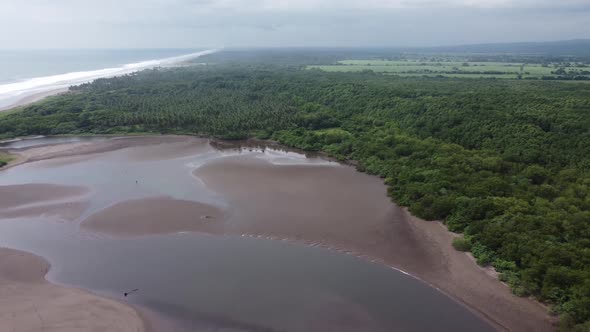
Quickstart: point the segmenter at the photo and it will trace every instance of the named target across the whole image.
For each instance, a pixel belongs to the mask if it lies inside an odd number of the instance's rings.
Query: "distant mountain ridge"
[[[569,40],[543,42],[528,42],[506,43],[499,43],[477,44],[421,48],[416,50],[440,53],[472,53],[495,54],[551,55],[570,56],[590,56],[590,39],[575,39]]]

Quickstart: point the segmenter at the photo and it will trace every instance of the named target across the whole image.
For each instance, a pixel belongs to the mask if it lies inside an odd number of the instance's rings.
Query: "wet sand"
[[[79,142],[64,144],[51,144],[19,150],[10,150],[8,151],[22,158],[21,163],[31,162],[50,159],[73,156],[82,156],[117,150],[132,147],[165,145],[163,150],[173,151],[176,156],[182,152],[186,153],[192,149],[200,149],[208,146],[207,140],[200,139],[195,137],[181,136],[170,136],[139,136],[115,137],[102,141]],[[165,144],[179,144],[171,149]]]
[[[178,200],[166,197],[151,198],[125,201],[93,214],[81,224],[82,228],[101,233],[120,236],[137,236],[155,234],[166,234],[182,232],[208,232],[212,233],[219,229],[218,225],[223,222],[223,211],[213,206],[192,201]]]
[[[351,250],[403,270],[435,286],[493,322],[497,328],[515,331],[550,331],[554,329],[546,308],[532,300],[514,296],[504,284],[487,274],[464,253],[454,250],[451,243],[454,236],[439,222],[427,222],[411,216],[406,210],[396,206],[386,196],[386,189],[379,178],[356,172],[352,167],[340,167],[274,166],[262,161],[254,161],[243,158],[235,158],[230,161],[209,163],[195,172],[211,189],[227,197],[235,207],[240,223],[233,222],[229,232],[260,234],[281,238],[285,237],[310,243],[321,243],[344,251]]]
[[[0,213],[12,208],[16,208],[35,203],[36,204],[74,197],[86,194],[88,191],[85,187],[66,186],[47,184],[24,184],[22,185],[16,185],[0,186],[0,197],[2,198],[0,201]]]
[[[150,156],[157,156],[156,159],[169,158],[178,158],[185,157],[195,153],[204,152],[214,149],[208,144],[208,140],[195,137],[185,136],[165,135],[167,136],[136,136],[114,137],[100,141],[77,142],[61,144],[50,144],[30,147],[23,149],[7,149],[6,151],[15,157],[9,164],[1,168],[0,171],[5,170],[23,164],[38,161],[55,159],[53,166],[57,166],[77,161],[89,160],[94,155],[102,153],[135,147],[150,146],[150,150],[155,149],[154,151],[139,150],[131,149],[130,154],[140,160],[155,160]],[[173,147],[167,146],[174,143]]]
[[[381,179],[357,172],[351,167],[344,166],[274,165],[264,160],[240,156],[207,163],[194,172],[195,176],[228,201],[232,209],[223,212],[197,203],[155,197],[119,203],[92,216],[82,224],[83,228],[117,236],[131,236],[189,231],[202,231],[215,233],[260,235],[275,238],[285,238],[309,244],[320,244],[344,251],[349,251],[406,271],[435,286],[494,323],[498,329],[517,331],[553,331],[546,309],[534,301],[514,296],[507,287],[480,268],[464,253],[456,251],[451,246],[453,235],[441,223],[418,220],[390,202]],[[184,137],[136,137],[95,143],[79,143],[29,149],[25,151],[25,162],[52,158],[57,165],[71,158],[89,158],[96,153],[138,146],[160,146],[158,153],[147,153],[145,149],[127,153],[138,160],[151,160],[181,158],[193,152],[192,144],[186,145],[186,140],[194,142],[198,151],[208,151],[201,139]],[[215,220],[203,223],[200,216],[219,213]],[[142,220],[128,223],[129,217]]]
[[[0,248],[0,331],[93,331],[97,332],[118,331],[144,331],[144,323],[136,311],[130,307],[112,300],[96,296],[83,290],[62,287],[48,283],[44,278],[50,266],[42,258],[23,252]]]
[[[26,206],[9,209],[0,210],[0,218],[4,218],[8,219],[44,216],[52,216],[65,221],[73,221],[81,217],[88,207],[90,203],[82,201],[70,202],[54,203],[42,204],[30,206]]]

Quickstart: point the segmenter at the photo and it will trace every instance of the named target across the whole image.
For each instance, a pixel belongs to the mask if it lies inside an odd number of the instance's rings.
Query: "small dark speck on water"
[[[140,289],[135,289],[128,292],[125,292],[124,295],[126,297],[132,293],[133,293],[139,290]]]

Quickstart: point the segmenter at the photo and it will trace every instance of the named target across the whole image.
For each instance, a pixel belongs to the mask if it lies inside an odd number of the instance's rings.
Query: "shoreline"
[[[510,331],[511,329],[503,325],[482,311],[477,308],[472,306],[458,298],[438,287],[434,284],[396,266],[387,263],[382,258],[369,256],[369,255],[344,248],[342,248],[328,244],[311,242],[303,239],[285,238],[276,237],[271,235],[251,234],[242,234],[238,236],[271,241],[284,241],[288,243],[310,247],[315,247],[319,248],[343,255],[348,255],[364,261],[365,263],[376,264],[386,267],[403,274],[416,280],[439,292],[465,308],[476,316],[488,323],[497,330],[503,330]],[[222,234],[226,236],[235,236],[230,234]]]
[[[381,264],[407,274],[431,286],[467,308],[475,314],[499,329],[511,330],[552,331],[555,318],[550,316],[542,303],[513,295],[509,288],[498,279],[490,275],[465,253],[455,250],[451,244],[454,235],[442,223],[424,221],[413,216],[406,210],[389,201],[395,209],[394,220],[390,220],[398,233],[391,246],[386,246],[388,239],[378,238],[377,246],[364,246],[363,242],[353,243],[336,233],[330,234],[316,234],[319,238],[313,236],[317,230],[311,229],[309,235],[275,231],[270,227],[266,233],[262,224],[262,231],[253,228],[254,232],[224,232],[230,236],[247,236],[291,241],[305,245],[319,246],[339,252],[353,255],[377,264]],[[20,164],[30,162],[63,157],[73,157],[109,151],[141,145],[159,144],[169,142],[180,142],[195,136],[145,136],[132,138],[88,143],[73,143],[29,148],[19,152],[28,152],[28,158],[24,157]],[[364,175],[371,178],[373,182],[382,180],[374,176]],[[335,230],[325,229],[329,233]],[[397,248],[400,252],[391,251]],[[345,163],[343,165],[353,168]]]
[[[339,161],[341,165],[353,169],[356,173],[365,175],[368,181],[378,181],[384,188],[383,194],[395,211],[388,224],[378,231],[384,233],[377,236],[353,233],[357,239],[367,237],[364,242],[352,240],[337,230],[338,225],[314,229],[306,235],[304,230],[295,232],[276,228],[271,224],[262,224],[256,231],[245,235],[256,237],[282,239],[313,246],[317,245],[386,266],[407,274],[431,286],[467,308],[472,312],[499,329],[525,331],[551,331],[555,329],[556,318],[549,315],[548,308],[534,299],[519,297],[513,294],[510,288],[496,277],[491,275],[465,253],[454,249],[452,241],[456,234],[449,231],[441,221],[426,221],[411,215],[407,208],[398,206],[385,195],[385,186],[380,178],[356,170],[354,162],[345,162]],[[242,144],[229,142],[229,146],[236,145],[246,147],[263,143],[258,140],[248,140]],[[226,181],[244,187],[250,187],[252,183],[235,178]],[[218,173],[217,181],[232,173],[226,170],[225,175]],[[252,178],[256,173],[246,173],[245,178]],[[201,179],[209,186],[204,175],[200,170]],[[230,186],[226,193],[230,193],[237,188]],[[219,188],[212,188],[215,192],[220,193]],[[296,149],[291,149],[297,152],[306,152]],[[321,153],[312,156],[326,156]],[[270,146],[278,146],[273,141]],[[210,169],[215,169],[214,165],[210,164]],[[376,225],[366,225],[368,229]],[[292,150],[287,147],[283,146],[287,150]]]
[[[146,331],[146,322],[136,309],[129,305],[118,301],[97,295],[87,290],[70,287],[66,287],[49,282],[45,277],[50,268],[49,263],[44,259],[31,253],[5,248],[0,248],[0,290],[2,297],[0,304],[0,325],[8,330],[15,331],[25,330],[60,331],[65,329],[101,331]]]
[[[16,109],[22,107],[28,106],[44,99],[48,97],[69,93],[69,88],[57,88],[42,92],[40,92],[26,96],[16,101],[11,104],[4,106],[0,106],[0,112],[8,112]]]
[[[221,49],[209,49],[187,54],[183,54],[165,58],[144,60],[139,62],[133,63],[122,64],[118,67],[102,68],[92,70],[64,73],[46,76],[29,78],[31,79],[48,78],[57,79],[51,84],[46,83],[33,87],[37,89],[46,89],[45,91],[33,93],[23,97],[5,106],[0,106],[0,112],[7,111],[36,102],[49,96],[69,91],[69,87],[90,83],[98,79],[122,76],[148,69],[176,65],[181,65],[189,60],[217,52]],[[72,74],[82,74],[82,76],[76,75],[73,77],[66,77]],[[20,93],[31,93],[25,90]],[[9,84],[19,84],[18,83],[6,83]]]

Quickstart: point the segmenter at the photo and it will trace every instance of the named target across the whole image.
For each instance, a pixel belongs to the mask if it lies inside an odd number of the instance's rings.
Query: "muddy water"
[[[0,149],[21,149],[35,147],[52,144],[69,143],[88,142],[92,142],[103,141],[109,139],[106,137],[95,136],[75,137],[70,137],[66,136],[62,137],[50,137],[38,136],[40,137],[27,138],[14,140],[4,141],[0,142]]]
[[[84,202],[84,211],[72,218],[50,213],[2,220],[0,224],[0,245],[32,252],[44,257],[53,265],[47,279],[57,283],[87,288],[146,308],[172,320],[186,330],[269,331],[483,331],[492,330],[489,325],[443,294],[410,276],[382,265],[325,249],[285,241],[239,236],[243,233],[273,234],[291,238],[314,239],[311,234],[296,234],[298,228],[316,221],[320,225],[330,219],[343,222],[343,231],[357,232],[351,221],[362,219],[370,231],[376,219],[388,218],[391,212],[378,182],[366,182],[366,176],[325,160],[277,150],[242,149],[218,150],[201,140],[188,139],[189,143],[140,146],[77,158],[71,157],[28,163],[0,173],[0,185],[41,184],[86,187],[88,191],[75,197],[56,197],[52,202],[40,201],[38,209],[48,204]],[[147,232],[137,223],[139,237],[126,229],[122,238],[115,228],[98,232],[83,222],[101,213],[125,220],[125,211],[120,212],[120,203],[160,197],[173,200],[192,201],[223,211],[224,216],[208,221],[215,226],[209,233],[185,232],[175,226],[166,231]],[[155,210],[148,217],[170,221]],[[121,293],[136,288],[140,290],[126,299]]]

